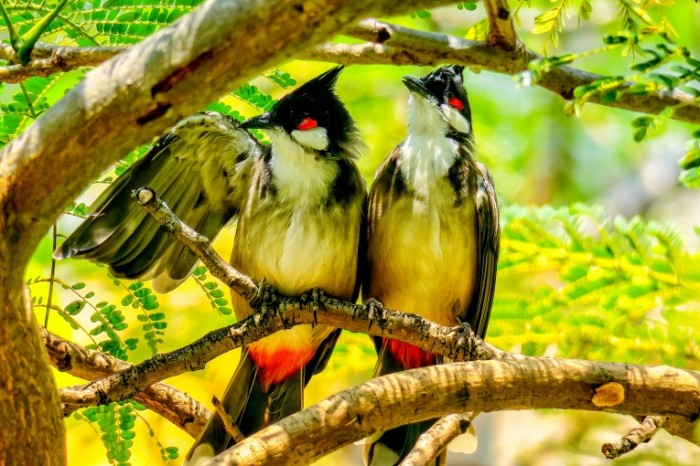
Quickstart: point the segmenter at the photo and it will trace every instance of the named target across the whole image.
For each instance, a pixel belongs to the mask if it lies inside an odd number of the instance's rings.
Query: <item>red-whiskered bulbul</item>
[[[128,197],[132,189],[150,185],[182,220],[211,238],[233,216],[239,217],[231,260],[233,266],[259,283],[266,283],[286,295],[298,295],[311,289],[322,289],[327,294],[345,300],[356,300],[359,288],[358,267],[366,204],[366,186],[354,161],[366,148],[347,110],[333,90],[342,67],[336,67],[311,80],[278,101],[269,112],[239,124],[218,115],[199,115],[179,124],[98,199],[94,213],[56,252],[57,257],[83,256],[108,264],[113,274],[130,277],[155,276],[154,288],[168,291],[187,278],[197,259],[187,250],[165,238],[163,230]],[[303,325],[280,331],[243,348],[241,360],[221,399],[222,406],[245,436],[303,408],[303,389],[313,375],[325,368],[340,331],[324,325]],[[214,414],[186,457],[185,464],[197,465],[234,444],[220,416]],[[252,313],[249,303],[235,294],[231,295],[237,319],[244,319]],[[257,127],[267,133],[272,145],[262,146],[246,130]]]
[[[496,280],[496,267],[499,249],[499,219],[497,201],[492,180],[485,166],[476,161],[470,105],[463,83],[462,66],[444,66],[422,78],[407,76],[402,80],[410,92],[408,108],[408,136],[379,167],[370,191],[368,207],[367,258],[363,276],[363,299],[374,298],[390,308],[417,314],[448,327],[467,322],[476,334],[483,338],[487,328]],[[392,429],[373,437],[365,447],[365,462],[373,466],[398,464],[412,448],[421,432],[425,431],[434,420]],[[408,344],[385,338],[374,338],[378,356],[375,376],[440,363],[441,358]]]

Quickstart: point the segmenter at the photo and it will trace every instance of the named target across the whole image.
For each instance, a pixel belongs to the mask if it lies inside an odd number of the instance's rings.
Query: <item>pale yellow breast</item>
[[[475,211],[473,203],[466,202],[460,206],[454,206],[452,189],[447,180],[441,180],[439,185],[426,197],[419,199],[406,194],[390,203],[384,203],[379,217],[371,219],[373,235],[369,238],[368,253],[370,258],[371,280],[364,296],[379,299],[386,307],[418,314],[428,319],[446,325],[457,324],[457,317],[468,305],[474,288],[476,264],[475,227]]]
[[[338,206],[330,209],[317,206],[312,210],[286,207],[264,199],[244,214],[239,222],[231,261],[232,265],[258,282],[265,281],[285,295],[295,296],[314,288],[323,289],[328,295],[348,300],[352,297],[356,279],[357,257],[361,219],[361,206],[359,200],[346,208]],[[317,346],[331,331],[331,327],[303,325],[279,332],[256,343],[257,347],[275,347],[284,346],[291,349],[305,349],[310,345]],[[244,300],[234,296],[234,304],[237,317],[241,320],[250,314],[250,308]]]

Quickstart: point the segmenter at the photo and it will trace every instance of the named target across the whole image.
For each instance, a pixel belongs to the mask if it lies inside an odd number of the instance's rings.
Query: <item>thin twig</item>
[[[473,418],[473,413],[465,413],[461,414],[452,414],[442,417],[431,426],[428,430],[421,434],[413,448],[400,464],[400,466],[419,466],[429,464],[444,452],[450,442],[460,435],[466,433],[470,426]]]
[[[41,327],[41,335],[49,357],[51,364],[60,371],[88,380],[95,380],[131,367],[131,365],[112,356],[98,351],[90,350],[82,346],[64,339]],[[157,383],[133,395],[134,399],[182,429],[195,439],[206,423],[210,414],[204,406],[186,394],[164,383]]]
[[[650,415],[645,417],[639,426],[630,430],[628,434],[624,436],[618,441],[614,443],[604,443],[601,449],[604,456],[609,459],[613,459],[618,457],[633,450],[642,443],[647,442],[663,427],[667,419],[667,416],[655,415]]]
[[[212,401],[216,414],[221,418],[224,425],[225,431],[233,438],[236,443],[242,442],[245,438],[243,434],[237,425],[226,411],[222,405],[220,400],[216,396],[212,396]]]
[[[489,25],[489,31],[487,39],[487,43],[492,46],[500,47],[506,50],[514,50],[517,44],[517,36],[514,27],[512,15],[507,0],[483,0],[487,13]]]

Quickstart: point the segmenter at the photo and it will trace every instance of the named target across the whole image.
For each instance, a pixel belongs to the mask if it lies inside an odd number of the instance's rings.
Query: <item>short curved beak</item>
[[[409,91],[420,96],[428,99],[430,95],[429,91],[418,78],[411,76],[404,76],[402,79],[403,84],[407,87]]]
[[[277,126],[271,122],[271,117],[269,113],[265,113],[260,115],[252,117],[240,123],[238,127],[244,129],[254,129],[252,128],[262,129],[271,128]]]

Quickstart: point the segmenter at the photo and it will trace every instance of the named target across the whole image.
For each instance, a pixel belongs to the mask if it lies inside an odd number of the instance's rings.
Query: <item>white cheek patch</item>
[[[325,150],[328,148],[329,142],[326,129],[321,127],[318,127],[307,130],[292,130],[291,135],[299,144],[317,150]]]
[[[459,133],[468,134],[471,130],[470,124],[467,120],[459,111],[452,107],[444,104],[440,106],[450,127]]]

